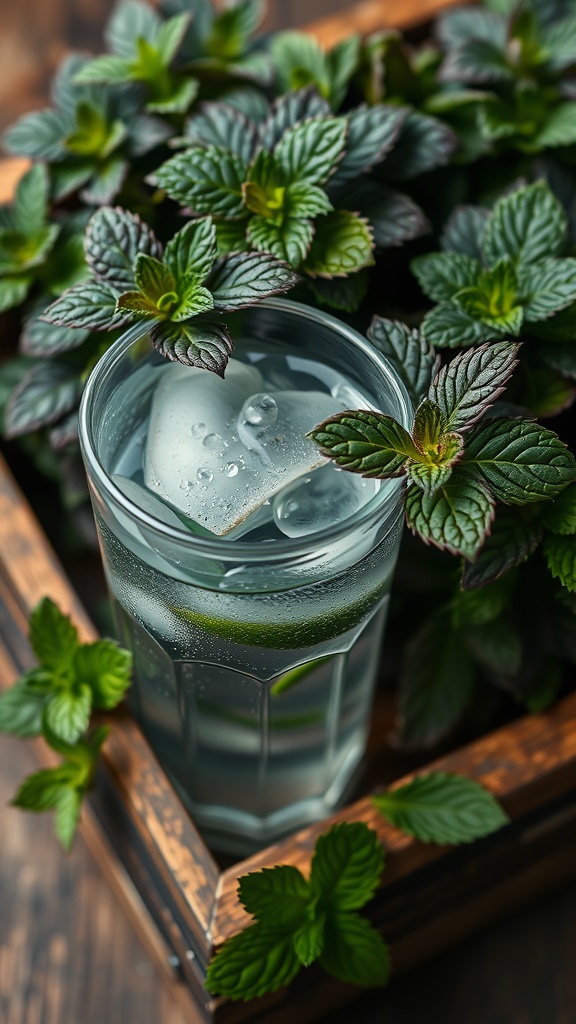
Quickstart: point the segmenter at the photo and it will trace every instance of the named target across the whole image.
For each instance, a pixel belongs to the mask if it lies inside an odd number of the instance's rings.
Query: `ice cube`
[[[337,524],[352,515],[376,494],[380,486],[379,481],[365,478],[339,469],[331,462],[323,467],[282,489],[273,500],[274,518],[279,529],[288,537],[302,537]]]
[[[304,435],[317,423],[344,407],[342,402],[323,392],[275,391],[269,395],[263,388],[264,382],[257,367],[230,359],[224,380],[204,370],[175,366],[167,367],[154,394],[144,464],[144,482],[150,491],[214,534],[225,535],[235,529],[285,485],[324,463],[317,447]]]

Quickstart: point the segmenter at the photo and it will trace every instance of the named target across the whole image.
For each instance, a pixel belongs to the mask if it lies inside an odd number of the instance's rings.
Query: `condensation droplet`
[[[202,422],[197,422],[199,423],[194,423],[191,427],[191,433],[194,438],[199,439],[205,436],[206,430],[206,424]]]
[[[203,483],[210,483],[213,479],[213,472],[209,468],[205,467],[200,467],[197,471],[196,476],[199,481]]]
[[[233,462],[228,462],[223,468],[223,470],[227,476],[231,478],[236,476],[239,472],[239,468],[237,464]]]
[[[209,450],[213,451],[217,450],[222,447],[224,443],[222,437],[217,433],[208,433],[203,439],[203,446]]]
[[[244,415],[247,422],[253,425],[271,425],[276,421],[278,414],[278,407],[276,402],[270,395],[262,394],[254,398],[244,409]]]

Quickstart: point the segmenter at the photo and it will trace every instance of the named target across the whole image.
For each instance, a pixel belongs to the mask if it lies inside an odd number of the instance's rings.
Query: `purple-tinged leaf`
[[[415,407],[427,393],[432,380],[439,366],[439,358],[423,336],[400,321],[395,321],[375,316],[368,330],[367,335],[372,344],[390,360],[405,385]]]
[[[260,127],[261,143],[264,149],[271,151],[289,128],[300,122],[313,118],[331,116],[331,110],[329,104],[316,90],[312,85],[302,89],[291,91],[280,97],[273,104],[268,117]]]
[[[225,324],[215,321],[199,319],[192,322],[179,324],[166,321],[156,324],[152,328],[150,336],[155,349],[163,356],[173,361],[214,372],[223,377],[228,358],[233,350],[233,340]]]
[[[287,264],[279,261],[270,255],[251,252],[234,253],[217,263],[210,277],[206,283],[213,295],[215,308],[222,311],[229,311],[250,306],[267,296],[283,294],[295,286],[299,279]]]
[[[438,303],[451,300],[460,289],[475,286],[482,272],[482,266],[475,260],[460,254],[442,252],[426,254],[415,258],[411,261],[410,268],[418,280],[423,291],[431,300]]]
[[[408,489],[406,497],[406,516],[408,527],[426,543],[469,559],[473,559],[490,529],[494,513],[494,498],[485,482],[477,476],[465,470],[462,462],[453,468],[450,478],[445,485],[430,494],[425,494],[419,487],[413,486]]]
[[[32,366],[22,378],[10,394],[6,411],[6,432],[8,437],[17,437],[55,422],[75,407],[81,394],[82,386],[77,367],[53,361],[41,361]]]
[[[338,189],[357,179],[359,175],[367,172],[382,161],[386,155],[392,148],[399,134],[401,126],[407,115],[407,109],[382,105],[370,106],[363,104],[346,114],[347,126],[346,152],[330,182],[330,188]]]
[[[499,579],[512,569],[525,561],[537,548],[542,536],[542,527],[538,521],[526,518],[520,510],[513,510],[499,507],[489,535],[473,561],[465,564],[461,584],[463,591],[475,590]]]
[[[127,321],[127,317],[117,312],[117,293],[107,284],[96,281],[87,281],[78,284],[67,290],[45,310],[41,319],[58,326],[85,328],[89,330],[104,331],[123,326]]]
[[[200,104],[186,123],[185,139],[190,146],[215,146],[221,149],[228,150],[237,155],[245,165],[250,164],[259,147],[259,135],[258,126],[235,108],[224,103],[213,102]]]
[[[490,344],[485,344],[458,355],[440,370],[429,390],[429,398],[438,405],[444,415],[447,429],[467,430],[476,422],[504,391],[506,383],[518,362],[519,345],[503,341]]]
[[[314,184],[324,184],[334,172],[345,151],[347,123],[345,118],[328,117],[308,120],[295,125],[287,130],[274,149],[274,157],[285,172],[289,182],[308,181]]]
[[[481,262],[483,258],[481,242],[490,211],[484,208],[466,205],[462,205],[455,208],[445,225],[440,240],[441,247],[444,252],[459,254]]]
[[[160,259],[162,252],[161,246],[151,228],[141,220],[139,216],[119,207],[113,208],[105,207],[94,214],[88,225],[85,241],[85,254],[88,265],[98,281],[112,289],[122,292],[134,287],[135,282],[133,264],[138,254],[142,253]]]
[[[247,166],[237,155],[214,146],[204,148],[195,147],[178,154],[167,161],[151,176],[151,181],[166,191],[170,197],[189,207],[196,213],[233,218],[242,217],[245,213],[242,191],[242,185],[247,176]]]
[[[331,459],[342,468],[368,477],[385,478],[404,475],[407,460],[422,460],[422,456],[406,429],[386,414],[358,410],[339,413],[316,426],[308,435],[320,448],[322,454]]]

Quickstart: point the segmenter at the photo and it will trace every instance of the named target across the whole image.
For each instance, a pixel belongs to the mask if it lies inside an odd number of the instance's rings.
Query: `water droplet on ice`
[[[197,471],[196,476],[199,481],[203,483],[210,483],[213,479],[213,472],[209,468],[205,467],[200,467]]]
[[[206,424],[202,422],[197,422],[199,423],[194,423],[191,427],[191,433],[194,438],[198,439],[203,438],[206,432]]]
[[[224,443],[220,434],[212,432],[206,435],[203,440],[203,446],[211,451],[215,451],[224,447]]]
[[[229,462],[223,467],[224,471],[228,477],[234,477],[239,473],[239,468],[237,464],[233,462]]]
[[[252,425],[263,426],[271,425],[275,422],[278,416],[278,407],[276,401],[269,394],[261,394],[253,397],[249,403],[245,406],[243,411],[246,421]]]

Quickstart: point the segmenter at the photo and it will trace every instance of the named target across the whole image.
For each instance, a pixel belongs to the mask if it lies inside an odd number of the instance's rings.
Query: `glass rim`
[[[285,538],[267,546],[257,541],[234,540],[225,536],[204,537],[192,534],[184,525],[180,528],[164,522],[143,509],[120,490],[100,461],[93,443],[89,411],[97,388],[131,346],[150,333],[152,321],[144,320],[131,326],[115,341],[94,366],[85,384],[79,411],[79,441],[86,469],[98,482],[103,491],[130,517],[163,537],[193,548],[196,555],[223,558],[245,559],[251,562],[273,562],[282,557],[297,558],[308,555],[315,555],[324,544],[341,539],[352,530],[371,522],[378,513],[385,513],[387,507],[397,500],[397,493],[402,484],[401,478],[385,479],[383,488],[355,513],[338,523],[301,538]],[[355,348],[359,348],[379,369],[398,399],[403,415],[403,427],[410,428],[413,409],[406,387],[394,371],[387,358],[360,333],[332,315],[305,304],[281,297],[263,299],[250,309],[266,308],[295,315],[324,326],[348,339]]]

